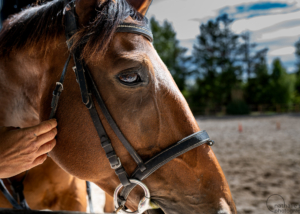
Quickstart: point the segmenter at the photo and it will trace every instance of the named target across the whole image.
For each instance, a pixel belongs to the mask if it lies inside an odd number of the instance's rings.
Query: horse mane
[[[2,57],[6,57],[11,53],[17,51],[25,50],[35,54],[41,54],[45,55],[50,47],[52,47],[61,35],[65,32],[64,21],[64,16],[63,12],[64,8],[64,0],[53,0],[42,5],[30,7],[11,17],[4,23],[3,28],[0,33],[0,54]],[[102,54],[106,51],[119,23],[123,21],[129,14],[138,22],[142,21],[143,17],[128,4],[126,0],[104,0],[98,5],[87,26],[81,27],[76,34],[72,37],[73,43],[71,50],[73,50],[85,43],[81,53],[83,58],[88,58],[93,56],[96,54]]]

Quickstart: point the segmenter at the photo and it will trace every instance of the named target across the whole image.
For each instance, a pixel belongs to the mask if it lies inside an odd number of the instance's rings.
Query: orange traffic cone
[[[276,122],[276,126],[277,130],[280,130],[281,128],[281,123],[280,122]]]
[[[238,126],[238,130],[241,134],[243,131],[243,127],[241,123],[240,122]]]

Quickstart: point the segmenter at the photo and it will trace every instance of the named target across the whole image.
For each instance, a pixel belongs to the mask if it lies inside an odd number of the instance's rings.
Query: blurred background
[[[212,0],[205,2],[195,0],[175,1],[168,0],[154,1],[148,14],[154,35],[154,46],[172,74],[178,86],[186,98],[194,113],[202,115],[231,115],[291,112],[299,112],[300,94],[300,1],[280,1],[230,0],[222,1]]]
[[[281,213],[300,213],[300,167],[299,163],[300,151],[300,20],[300,0],[211,0],[207,1],[191,0],[154,0],[148,14],[149,19],[154,36],[154,45],[161,58],[168,67],[176,82],[189,104],[201,129],[207,130],[210,136],[216,143],[213,149],[221,165],[231,189],[239,214],[261,214],[272,213],[274,206],[267,202],[279,195],[284,199],[286,205],[297,205],[281,209]],[[4,2],[2,10],[2,21],[10,14],[18,11],[35,0],[10,0]],[[93,202],[96,212],[103,212],[103,193],[93,185]]]
[[[191,0],[154,0],[148,14],[154,35],[154,46],[172,74],[179,88],[187,100],[201,129],[207,130],[210,136],[216,143],[213,149],[221,165],[231,189],[239,214],[294,213],[300,213],[300,167],[299,163],[300,151],[300,11],[300,0],[211,0],[207,1]],[[285,208],[275,210],[276,204],[287,204]],[[282,196],[283,200],[278,195]]]

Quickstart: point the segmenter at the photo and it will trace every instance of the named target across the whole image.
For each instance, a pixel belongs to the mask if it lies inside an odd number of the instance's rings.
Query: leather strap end
[[[116,175],[120,178],[119,179],[124,187],[129,185],[131,184],[128,178],[128,177],[127,173],[123,167],[122,165],[121,167],[120,167],[116,169],[115,170]]]
[[[144,163],[142,162],[138,164],[138,168],[139,168],[141,172],[143,172],[147,169]]]

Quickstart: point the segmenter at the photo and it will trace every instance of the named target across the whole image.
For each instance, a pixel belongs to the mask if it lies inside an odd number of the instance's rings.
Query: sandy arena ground
[[[233,197],[237,206],[238,214],[271,214],[266,205],[267,197],[272,196],[269,200],[277,198],[271,195],[278,194],[284,198],[286,205],[294,204],[293,213],[300,213],[300,166],[299,162],[300,158],[300,115],[281,115],[283,116],[253,117],[221,118],[222,119],[197,118],[200,128],[207,131],[212,139],[216,142],[213,149],[221,165],[231,189]],[[97,187],[93,185],[93,204],[97,213],[103,212],[103,208],[104,201],[103,192]],[[239,124],[242,124],[243,132],[238,131]],[[292,213],[286,210],[280,209],[286,213]],[[280,129],[276,126],[280,125]]]

